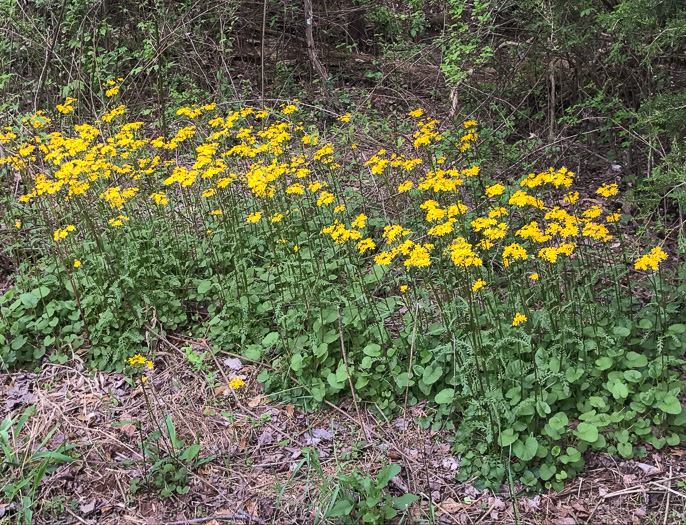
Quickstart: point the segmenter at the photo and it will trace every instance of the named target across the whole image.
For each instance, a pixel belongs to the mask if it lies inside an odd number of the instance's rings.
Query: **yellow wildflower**
[[[247,217],[246,222],[250,223],[254,223],[258,222],[261,218],[263,214],[259,211],[257,212],[252,213]]]
[[[647,271],[649,268],[654,271],[658,269],[660,262],[667,259],[667,254],[659,247],[654,247],[648,254],[644,255],[638,259],[635,263],[635,269]]]
[[[485,287],[487,283],[482,279],[478,279],[478,280],[474,282],[472,286],[472,290],[473,292],[477,292],[480,288]]]
[[[513,326],[518,326],[518,325],[527,321],[527,317],[521,313],[517,312],[513,320],[512,325]]]
[[[404,182],[398,186],[398,192],[401,193],[408,191],[413,187],[413,182],[410,181],[406,181]]]
[[[165,193],[161,191],[160,191],[150,195],[150,199],[154,199],[156,205],[160,205],[163,206],[167,204],[168,200]]]
[[[424,112],[423,109],[419,108],[417,109],[412,111],[408,113],[408,115],[414,118],[418,118],[422,116]]]
[[[74,260],[73,266],[74,268],[78,268],[81,264],[81,263],[78,259]]]
[[[366,224],[366,222],[368,218],[365,214],[361,214],[356,217],[356,219],[351,223],[352,227],[359,228],[364,228]]]
[[[618,187],[616,183],[610,184],[606,184],[606,183],[597,189],[596,193],[606,198],[616,195],[618,192]]]
[[[147,359],[143,356],[139,354],[135,354],[134,356],[126,360],[129,365],[133,367],[140,368],[144,368],[153,369],[153,362]]]
[[[495,184],[490,186],[486,187],[486,193],[487,197],[491,198],[500,195],[504,192],[504,186],[500,184]]]
[[[59,242],[62,239],[66,238],[69,233],[73,231],[74,231],[75,227],[72,225],[68,225],[66,228],[62,229],[57,229],[54,233],[53,237],[55,242]]]
[[[564,197],[564,201],[570,203],[568,204],[573,204],[577,201],[579,197],[579,193],[577,192],[568,192]]]
[[[371,238],[367,238],[363,240],[362,240],[357,243],[357,249],[358,249],[360,253],[364,253],[369,250],[373,250],[376,246],[372,239]]]
[[[506,267],[510,265],[510,260],[517,260],[519,259],[524,260],[528,259],[528,255],[525,249],[517,243],[512,243],[504,248],[502,256],[504,263]]]
[[[335,197],[332,193],[326,191],[322,191],[324,192],[321,192],[317,201],[317,206],[327,205],[332,203]]]
[[[408,267],[426,267],[430,265],[430,261],[429,250],[434,246],[431,244],[427,244],[423,245],[415,244],[410,253],[409,258],[405,260],[404,265]]]
[[[55,106],[59,112],[63,114],[67,114],[73,111],[74,111],[73,104],[73,102],[76,102],[76,98],[68,97],[63,105],[59,104]]]
[[[235,390],[239,389],[240,388],[245,385],[245,383],[241,375],[230,380],[229,387],[230,389]]]
[[[382,252],[378,254],[374,257],[374,262],[378,265],[389,265],[392,260],[397,253],[393,251],[391,252]]]
[[[447,250],[450,253],[451,259],[455,265],[461,268],[466,268],[470,266],[476,266],[474,267],[482,266],[483,262],[472,249],[472,245],[463,238],[458,236]]]

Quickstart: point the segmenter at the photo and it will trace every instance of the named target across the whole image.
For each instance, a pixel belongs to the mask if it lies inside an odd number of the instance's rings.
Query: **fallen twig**
[[[165,525],[189,525],[193,524],[202,523],[214,520],[234,520],[243,521],[250,520],[254,521],[258,523],[267,523],[263,520],[255,517],[241,512],[236,515],[218,515],[200,518],[191,519],[180,521],[169,522],[165,522]]]

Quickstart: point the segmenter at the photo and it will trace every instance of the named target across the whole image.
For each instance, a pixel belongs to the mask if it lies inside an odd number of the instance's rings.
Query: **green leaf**
[[[200,444],[194,444],[187,447],[184,451],[179,457],[180,460],[185,461],[192,461],[196,457],[200,450]]]
[[[418,500],[418,496],[413,494],[408,493],[401,496],[392,498],[392,505],[397,509],[403,511],[407,510],[412,504]]]
[[[576,448],[572,447],[567,447],[566,451],[566,455],[560,457],[560,460],[564,463],[575,463],[581,460],[581,453]]]
[[[619,443],[617,446],[617,450],[620,455],[625,458],[632,458],[633,456],[633,448],[631,444],[627,443]]]
[[[209,280],[204,280],[198,285],[197,292],[204,295],[205,293],[209,291],[212,286],[212,282]]]
[[[682,407],[679,401],[675,396],[671,395],[665,395],[662,400],[657,403],[657,407],[666,413],[674,415],[679,415],[682,411]]]
[[[352,510],[354,505],[352,501],[348,499],[342,499],[337,501],[335,505],[327,512],[326,517],[337,517],[350,514]]]
[[[686,330],[686,325],[679,323],[677,324],[673,324],[668,327],[668,331],[675,334],[680,334],[685,332]]]
[[[619,380],[608,382],[607,386],[608,390],[612,393],[615,399],[623,399],[627,397],[629,393],[627,385],[623,381]]]
[[[376,357],[381,355],[381,346],[377,344],[373,343],[371,343],[364,347],[363,352],[365,354],[372,357]]]
[[[554,464],[551,465],[547,464],[542,464],[540,468],[540,476],[542,480],[546,481],[550,479],[555,474],[557,470]]]
[[[534,458],[536,453],[538,449],[538,442],[534,436],[529,436],[524,442],[520,439],[516,441],[513,445],[512,449],[514,453],[517,457],[523,461],[528,461]]]
[[[648,361],[646,356],[632,351],[626,354],[625,358],[629,362],[630,366],[634,368],[643,367],[647,365]]]
[[[564,412],[559,412],[550,419],[548,423],[553,429],[557,430],[561,429],[567,425],[569,421],[567,416]]]
[[[278,332],[270,332],[270,333],[266,335],[262,341],[262,345],[266,348],[270,348],[278,341],[279,337],[279,336]]]
[[[49,288],[44,286],[40,286],[40,287],[33,290],[31,292],[32,295],[39,299],[47,297],[50,293],[50,289]]]
[[[596,426],[592,424],[585,422],[581,422],[574,433],[578,438],[584,441],[591,443],[595,442],[598,438],[598,430]]]
[[[609,369],[612,365],[614,361],[609,357],[605,356],[600,358],[595,361],[596,367],[600,370],[605,370]]]
[[[603,408],[607,405],[606,404],[605,400],[601,397],[597,396],[593,396],[589,397],[589,403],[594,407],[599,408]]]
[[[501,432],[498,438],[498,444],[503,447],[507,447],[516,441],[519,437],[519,433],[515,433],[512,428],[508,428]]]
[[[247,358],[252,360],[259,361],[262,355],[262,348],[260,345],[252,344],[244,348],[242,352],[242,355]]]
[[[301,370],[302,366],[303,358],[301,354],[297,353],[296,353],[291,357],[291,361],[290,365],[291,369],[297,372]]]
[[[681,440],[678,434],[674,433],[666,437],[667,444],[671,446],[677,446],[681,441]]]
[[[379,489],[383,488],[387,485],[390,480],[401,472],[401,467],[396,464],[389,464],[381,470],[378,474],[376,478],[376,487]]]
[[[621,326],[615,326],[613,329],[613,334],[619,337],[628,337],[631,333],[629,329],[625,327]]]
[[[27,341],[27,337],[23,335],[19,335],[14,338],[12,342],[11,347],[13,350],[18,350],[22,348]]]
[[[441,376],[443,371],[441,365],[436,365],[432,366],[427,366],[424,371],[422,379],[427,386],[432,384],[436,382]]]
[[[35,307],[38,303],[38,300],[36,296],[31,293],[25,293],[20,295],[19,299],[24,306],[31,308]]]
[[[435,402],[439,404],[446,404],[452,402],[454,395],[454,390],[451,388],[445,388],[438,393],[435,397]]]

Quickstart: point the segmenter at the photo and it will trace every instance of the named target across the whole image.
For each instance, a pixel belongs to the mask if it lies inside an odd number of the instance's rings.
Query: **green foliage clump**
[[[92,366],[118,369],[159,335],[182,330],[209,340],[214,351],[223,349],[269,365],[258,377],[268,390],[309,408],[350,395],[387,413],[423,400],[430,401],[422,426],[455,430],[455,449],[462,453],[461,478],[479,475],[483,484],[494,488],[512,475],[529,486],[558,488],[583,467],[583,453],[590,448],[628,457],[645,454],[645,443],[657,448],[682,442],[684,417],[678,368],[683,365],[685,272],[674,254],[658,245],[634,262],[633,239],[622,226],[631,218],[617,210],[618,185],[605,183],[594,195],[602,205],[585,203],[574,190],[575,175],[564,167],[531,174],[512,184],[480,164],[478,123],[470,119],[455,129],[444,129],[420,109],[410,112],[411,140],[398,135],[393,151],[360,152],[353,115],[342,115],[326,129],[305,125],[296,102],[267,110],[243,107],[225,111],[213,104],[178,109],[179,126],[165,136],[144,133],[142,123],[125,121],[126,107],[113,101],[95,125],[71,121],[70,101],[53,118],[43,112],[27,116],[22,128],[4,131],[3,169],[21,176],[23,196],[4,195],[15,241],[10,250],[19,270],[16,285],[0,303],[0,354],[6,367],[32,363],[50,350],[52,359],[65,359],[72,350],[85,351]],[[156,484],[178,492],[185,475],[171,461],[157,462]]]

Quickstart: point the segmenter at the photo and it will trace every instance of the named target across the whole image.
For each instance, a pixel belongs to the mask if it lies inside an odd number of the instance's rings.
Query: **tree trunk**
[[[318,75],[325,90],[328,91],[327,85],[328,75],[317,55],[313,35],[313,13],[312,0],[304,0],[304,4],[306,28],[306,36],[307,48],[309,59],[314,69]]]

